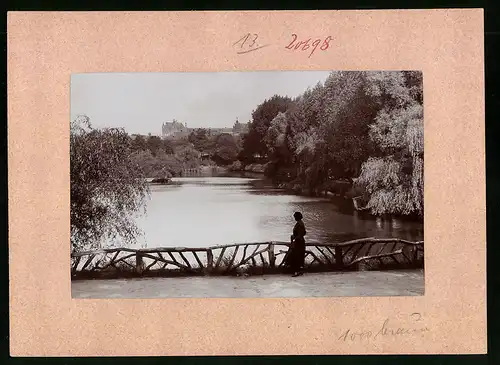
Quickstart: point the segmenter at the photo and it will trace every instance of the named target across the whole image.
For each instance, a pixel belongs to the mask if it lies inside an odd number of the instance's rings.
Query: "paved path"
[[[375,296],[412,296],[424,294],[424,277],[423,270],[414,270],[410,271],[384,271],[306,274],[300,277],[294,278],[283,275],[272,275],[249,277],[194,277],[172,278],[157,278],[106,280],[80,280],[72,282],[72,297],[77,298],[164,298],[187,297],[230,297],[241,298],[264,297],[268,298],[287,297]]]

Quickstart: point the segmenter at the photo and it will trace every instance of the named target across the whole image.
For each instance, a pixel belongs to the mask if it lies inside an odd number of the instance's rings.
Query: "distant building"
[[[232,128],[207,128],[208,132],[209,135],[214,136],[221,134],[233,134],[233,132]]]
[[[209,153],[205,152],[202,152],[200,155],[200,156],[202,160],[202,161],[206,161],[210,160],[211,157]]]
[[[189,133],[200,131],[205,131],[207,136],[213,136],[224,133],[228,133],[232,134],[232,129],[230,128],[214,128],[206,127],[204,128],[189,128]]]
[[[232,131],[233,136],[234,135],[239,135],[247,133],[249,128],[249,123],[240,123],[238,120],[238,118],[233,126]]]
[[[162,124],[162,136],[165,140],[166,138],[173,139],[178,139],[187,138],[190,133],[203,129],[206,130],[209,136],[215,136],[221,134],[230,134],[236,136],[243,134],[248,132],[249,123],[240,123],[237,119],[233,127],[217,128],[205,127],[207,128],[188,128],[186,123],[182,123],[178,122],[175,119],[171,122],[166,122]]]
[[[166,122],[162,124],[162,137],[165,138],[169,138],[178,139],[187,138],[189,135],[190,131],[186,123],[182,123],[178,122],[175,119],[171,122]]]

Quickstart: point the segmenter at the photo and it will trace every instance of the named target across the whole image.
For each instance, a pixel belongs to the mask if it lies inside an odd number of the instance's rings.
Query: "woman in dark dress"
[[[291,250],[288,262],[292,270],[293,274],[292,276],[295,277],[303,274],[302,269],[303,269],[305,253],[305,239],[306,231],[305,226],[302,220],[304,218],[300,212],[295,212],[294,216],[296,223],[293,229],[293,233],[291,237]]]

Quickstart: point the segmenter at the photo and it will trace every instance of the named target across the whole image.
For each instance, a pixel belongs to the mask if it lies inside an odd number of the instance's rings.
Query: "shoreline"
[[[396,218],[404,221],[424,223],[424,215],[406,214],[387,213],[385,214],[373,214],[370,209],[363,207],[358,208],[356,200],[360,198],[351,192],[352,185],[348,182],[344,181],[334,181],[334,183],[344,185],[350,185],[348,190],[345,186],[340,193],[336,193],[331,190],[315,190],[314,193],[309,193],[306,188],[301,187],[297,184],[293,185],[292,182],[276,182],[270,177],[266,175],[265,171],[268,164],[260,164],[256,163],[243,166],[238,169],[231,169],[231,165],[225,170],[230,173],[245,175],[245,173],[256,174],[264,180],[270,181],[274,187],[292,195],[298,196],[324,198],[333,202],[338,199],[349,201],[352,211],[358,214],[369,216],[373,218],[389,219]]]

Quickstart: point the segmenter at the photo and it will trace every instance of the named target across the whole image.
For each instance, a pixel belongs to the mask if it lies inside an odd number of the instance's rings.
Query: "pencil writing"
[[[422,315],[419,313],[412,313],[410,316],[411,323],[406,325],[396,325],[388,318],[385,319],[381,325],[372,330],[358,330],[348,329],[343,332],[338,338],[339,341],[345,341],[375,340],[384,337],[392,337],[414,335],[431,331],[428,327],[420,323],[422,320]]]
[[[233,42],[233,47],[236,47],[237,51],[237,54],[243,54],[255,51],[263,48],[269,46],[269,44],[264,44],[262,45],[258,43],[258,38],[259,38],[258,34],[252,33],[246,33],[246,34],[234,43]]]

